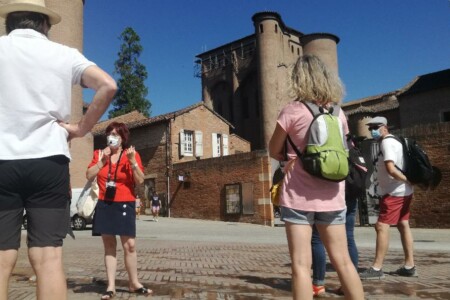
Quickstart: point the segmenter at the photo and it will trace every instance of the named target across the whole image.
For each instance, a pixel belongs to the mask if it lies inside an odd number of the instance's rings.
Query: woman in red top
[[[124,123],[112,122],[106,129],[107,147],[102,150],[95,150],[93,159],[89,165],[86,175],[89,181],[96,177],[99,188],[99,200],[96,207],[93,222],[93,235],[101,235],[105,250],[105,262],[108,281],[107,288],[101,299],[112,299],[115,294],[115,277],[117,266],[116,250],[117,244],[116,235],[119,235],[124,252],[125,266],[129,276],[129,292],[149,295],[152,291],[146,288],[139,282],[137,274],[137,255],[135,246],[136,226],[135,196],[134,189],[135,185],[143,184],[144,174],[140,156],[133,146],[128,146],[129,131]]]

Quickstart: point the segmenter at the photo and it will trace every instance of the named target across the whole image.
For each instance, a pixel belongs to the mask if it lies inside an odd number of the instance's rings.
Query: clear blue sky
[[[196,55],[254,33],[251,17],[257,12],[272,11],[278,12],[287,26],[307,34],[321,32],[333,33],[339,37],[338,52],[339,71],[347,92],[344,102],[391,91],[403,87],[416,76],[450,68],[450,0],[348,0],[344,1],[330,0],[309,1],[291,0],[146,0],[86,0],[84,20],[84,55],[112,74],[121,42],[118,37],[127,26],[132,27],[140,37],[143,50],[140,60],[146,67],[148,74],[146,84],[149,90],[148,98],[152,104],[152,116],[181,109],[201,100],[201,79],[194,77],[194,61]],[[85,101],[91,102],[92,93],[84,92]]]

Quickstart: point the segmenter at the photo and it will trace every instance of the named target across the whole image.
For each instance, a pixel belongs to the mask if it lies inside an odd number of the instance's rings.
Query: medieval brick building
[[[202,80],[202,96],[205,104],[221,115],[234,125],[236,134],[251,142],[252,150],[261,149],[266,149],[270,138],[273,132],[279,111],[288,102],[293,100],[288,93],[289,77],[289,68],[295,63],[299,56],[306,54],[314,54],[321,58],[330,68],[337,72],[338,68],[337,59],[337,44],[340,40],[337,36],[326,33],[305,34],[299,31],[286,26],[279,14],[275,12],[262,12],[254,14],[252,18],[255,30],[253,34],[197,55],[199,68],[198,75]]]

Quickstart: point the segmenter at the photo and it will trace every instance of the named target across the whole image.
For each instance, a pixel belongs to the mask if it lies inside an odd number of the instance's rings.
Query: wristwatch
[[[138,163],[137,162],[133,164],[132,165],[132,169],[136,169],[138,167]]]

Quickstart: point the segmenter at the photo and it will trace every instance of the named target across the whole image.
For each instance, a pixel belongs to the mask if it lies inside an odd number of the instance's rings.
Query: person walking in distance
[[[394,272],[399,276],[414,277],[418,276],[414,261],[413,252],[413,236],[409,225],[410,211],[410,207],[413,197],[413,187],[404,174],[400,171],[403,167],[404,161],[402,144],[393,137],[389,132],[387,118],[379,116],[373,118],[366,124],[373,138],[378,141],[380,150],[377,158],[374,163],[374,172],[373,176],[378,184],[377,189],[377,194],[381,196],[380,203],[380,211],[378,219],[375,225],[376,235],[376,248],[375,259],[371,267],[360,274],[361,279],[381,279],[385,277],[384,273],[382,269],[383,263],[388,250],[389,240],[389,231],[391,225],[396,225],[401,237],[402,246],[404,251],[404,265]]]
[[[159,198],[159,197],[155,191],[152,196],[151,203],[152,210],[153,220],[154,221],[158,222],[159,212],[160,212],[161,202]]]
[[[328,181],[312,175],[305,170],[301,161],[292,146],[288,146],[287,154],[289,159],[285,167],[285,175],[280,199],[281,219],[286,225],[286,232],[292,265],[292,291],[294,300],[313,299],[311,272],[312,253],[311,246],[312,229],[315,225],[328,252],[330,259],[338,274],[346,299],[364,300],[364,291],[358,274],[351,260],[348,252],[345,225],[346,208],[345,203],[345,182]],[[318,57],[311,55],[305,55],[298,58],[291,75],[291,85],[297,99],[284,106],[279,114],[274,132],[269,143],[269,153],[271,157],[279,161],[284,160],[284,149],[285,141],[289,136],[295,146],[304,150],[308,141],[308,129],[313,120],[313,116],[306,105],[312,104],[318,106],[324,111],[329,111],[331,106],[340,102],[343,95],[343,88],[339,77],[326,66]],[[348,125],[344,113],[340,110],[338,120],[344,135],[348,132]],[[341,136],[343,144],[346,137]]]
[[[61,21],[61,15],[46,7],[45,0],[10,0],[0,6],[0,17],[5,19],[6,35],[0,37],[0,119],[2,123],[0,132],[0,300],[8,300],[8,283],[17,259],[21,238],[21,223],[25,207],[28,216],[27,236],[28,256],[37,279],[36,296],[37,300],[67,300],[67,286],[63,267],[62,254],[63,240],[70,231],[70,191],[69,162],[71,158],[68,141],[86,135],[98,121],[108,107],[117,89],[116,83],[109,75],[86,58],[76,49],[50,41],[47,36],[52,27]],[[69,124],[71,117],[71,99],[72,85],[78,85],[95,90],[91,104],[86,113],[77,123]]]
[[[141,207],[142,202],[138,194],[136,197],[136,218],[138,221],[140,217]]]

